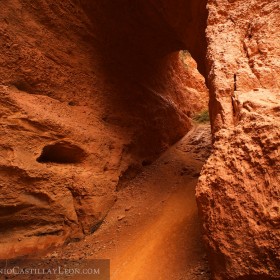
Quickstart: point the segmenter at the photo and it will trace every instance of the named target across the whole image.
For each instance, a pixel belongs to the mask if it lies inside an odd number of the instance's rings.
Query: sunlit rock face
[[[280,279],[280,207],[279,203],[280,191],[280,150],[280,113],[280,86],[279,82],[280,68],[279,60],[280,52],[280,26],[279,1],[266,1],[262,0],[248,1],[210,1],[208,3],[209,15],[207,29],[208,52],[207,50],[208,83],[210,90],[210,109],[214,140],[214,146],[213,153],[204,168],[197,190],[197,199],[203,226],[204,238],[207,245],[214,275],[214,279]]]

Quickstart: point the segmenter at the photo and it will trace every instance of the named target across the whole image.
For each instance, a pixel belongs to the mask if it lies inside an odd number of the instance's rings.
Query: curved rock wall
[[[192,58],[178,52],[188,47],[179,35],[181,30],[176,31],[177,26],[171,26],[167,18],[174,18],[177,7],[167,0],[164,12],[158,9],[162,1],[88,1],[68,0],[62,1],[40,0],[36,1],[22,0],[0,1],[1,16],[0,21],[1,50],[0,59],[0,117],[1,121],[0,160],[0,214],[1,258],[27,254],[75,239],[95,231],[115,200],[115,191],[120,179],[130,169],[140,170],[142,161],[149,162],[186,133],[191,126],[189,117],[206,106],[208,92]],[[197,30],[197,21],[189,20],[189,29]],[[196,3],[191,9],[197,14]]]

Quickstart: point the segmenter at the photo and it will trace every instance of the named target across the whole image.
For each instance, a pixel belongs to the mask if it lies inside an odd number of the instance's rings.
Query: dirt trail
[[[189,272],[184,270],[188,267],[192,268],[191,263],[199,261],[199,258],[194,261],[193,257],[197,258],[197,251],[200,246],[195,202],[193,199],[193,187],[197,180],[191,180],[185,188],[181,188],[174,193],[167,201],[159,216],[151,225],[146,228],[141,236],[132,244],[127,249],[123,254],[117,258],[116,262],[112,262],[112,280],[133,279],[137,280],[151,279],[180,279]]]
[[[195,188],[201,168],[210,151],[210,129],[208,125],[200,125],[194,127],[192,131],[151,165],[145,168],[144,172],[128,183],[126,187],[119,192],[119,198],[115,205],[100,228],[92,236],[88,236],[84,241],[66,246],[63,251],[51,253],[56,257],[79,258],[109,258],[111,262],[111,280],[160,280],[205,280],[210,278],[205,254],[201,239],[195,196]]]

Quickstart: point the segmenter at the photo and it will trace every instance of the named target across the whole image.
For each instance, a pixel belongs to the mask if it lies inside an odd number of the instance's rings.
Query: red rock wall
[[[279,202],[280,194],[280,143],[279,124],[280,86],[279,82],[280,70],[279,58],[280,52],[280,6],[278,0],[268,1],[263,0],[247,1],[230,1],[220,0],[216,1],[208,0],[209,15],[207,30],[208,49],[207,53],[208,81],[210,88],[210,109],[215,142],[213,153],[204,167],[197,190],[197,198],[203,225],[204,236],[209,252],[215,279],[280,279],[280,206]]]
[[[189,130],[191,125],[189,117],[207,105],[207,89],[190,56],[184,59],[178,50],[187,48],[199,57],[197,45],[205,36],[198,36],[201,25],[196,16],[201,8],[197,2],[191,5],[178,0],[178,7],[171,1],[93,1],[9,0],[0,2],[1,15],[0,22],[1,49],[0,60],[0,116],[1,120],[0,161],[0,196],[1,200],[0,211],[1,237],[0,256],[4,258],[30,253],[62,243],[66,240],[79,238],[94,231],[114,202],[116,186],[128,167],[139,169],[143,160],[152,160]],[[179,27],[188,17],[188,30],[186,34]],[[203,70],[204,65],[201,59],[198,67]],[[186,17],[182,9],[186,4]]]
[[[139,169],[143,160],[152,159],[187,132],[190,127],[189,117],[206,106],[207,91],[192,59],[177,52],[187,48],[196,60],[201,73],[208,73],[211,119],[215,143],[213,154],[204,168],[197,191],[198,203],[203,225],[204,236],[209,252],[215,279],[279,279],[279,196],[280,169],[279,164],[279,74],[280,34],[279,1],[256,0],[252,1],[208,0],[209,15],[206,36],[208,46],[205,65],[206,45],[204,31],[206,24],[206,0],[196,1],[177,0],[115,1],[66,0],[62,1],[40,0],[35,2],[24,0],[9,0],[0,2],[1,15],[0,22],[1,49],[0,60],[0,111],[1,125],[0,156],[0,229],[0,254],[2,258],[26,254],[61,244],[66,240],[79,238],[94,231],[114,202],[116,185],[129,167]]]

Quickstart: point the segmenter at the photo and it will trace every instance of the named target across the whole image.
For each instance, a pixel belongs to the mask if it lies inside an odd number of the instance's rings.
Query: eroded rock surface
[[[279,1],[266,1],[262,0],[248,1],[213,1],[208,1],[209,16],[207,31],[208,47],[207,60],[209,69],[210,101],[211,116],[215,142],[213,153],[204,167],[197,191],[197,198],[203,225],[204,236],[210,255],[210,259],[215,279],[280,279],[280,176],[280,136],[279,131],[280,121],[279,117],[280,93],[279,79],[280,73],[279,61],[280,49],[280,6]]]
[[[61,1],[41,0],[34,2],[26,0],[0,2],[1,17],[0,22],[1,49],[0,62],[0,113],[1,125],[0,156],[0,196],[1,200],[0,213],[0,257],[4,258],[32,253],[69,240],[77,239],[96,230],[114,202],[116,186],[127,169],[141,170],[142,163],[151,161],[172,144],[182,137],[191,127],[190,118],[194,113],[206,107],[208,92],[192,58],[186,54],[178,51],[188,48],[197,51],[197,42],[203,38],[198,31],[202,28],[199,20],[189,18],[188,25],[189,30],[194,30],[195,38],[190,42],[181,36],[182,29],[176,31],[177,25],[170,25],[180,7],[176,7],[168,0],[162,7],[159,1],[81,1],[71,0]],[[189,15],[198,14],[202,0],[190,5]],[[178,19],[185,20],[182,10]]]
[[[1,2],[0,34],[1,38],[0,99],[1,136],[0,149],[0,191],[1,258],[27,254],[79,238],[96,230],[114,202],[116,189],[120,178],[131,177],[190,129],[189,117],[207,105],[207,91],[195,63],[185,50],[189,50],[197,61],[200,72],[209,74],[211,120],[215,144],[213,154],[204,168],[197,191],[198,204],[203,224],[204,235],[215,279],[279,279],[279,180],[279,126],[280,24],[278,0],[231,1],[223,0],[208,0],[209,15],[207,29],[207,72],[204,63],[206,45],[204,35],[206,12],[206,0],[196,1],[177,0],[115,1],[66,0],[62,1],[39,0],[34,3],[27,0]]]

